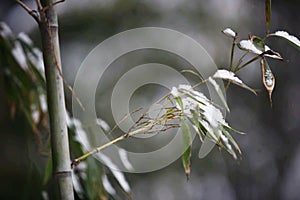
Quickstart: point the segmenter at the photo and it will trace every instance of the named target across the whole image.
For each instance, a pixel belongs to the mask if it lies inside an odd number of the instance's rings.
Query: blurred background
[[[236,161],[224,151],[220,152],[215,148],[205,159],[199,159],[197,155],[200,145],[197,138],[193,144],[192,168],[190,180],[186,179],[180,159],[163,169],[154,172],[142,174],[133,174],[127,173],[126,177],[131,186],[133,198],[150,200],[163,199],[173,200],[187,199],[191,200],[212,199],[232,200],[237,199],[249,200],[256,199],[278,199],[293,200],[299,199],[300,177],[300,80],[298,76],[300,72],[300,52],[283,41],[271,38],[268,43],[271,48],[281,54],[285,61],[268,60],[276,79],[276,84],[273,96],[273,105],[271,109],[267,93],[264,89],[261,79],[261,69],[257,61],[238,73],[242,80],[253,88],[260,89],[258,97],[243,89],[233,86],[228,89],[227,98],[231,112],[227,114],[227,119],[232,127],[248,134],[245,135],[234,135],[243,153],[241,160]],[[190,1],[178,0],[90,0],[83,1],[77,0],[68,1],[58,6],[63,73],[67,81],[72,85],[75,79],[78,68],[89,52],[100,42],[113,35],[129,29],[148,26],[170,28],[181,32],[191,37],[201,44],[209,53],[219,68],[226,68],[229,64],[231,40],[222,34],[221,30],[230,27],[238,33],[240,39],[248,39],[248,33],[263,37],[266,31],[264,9],[264,1],[252,0],[237,1],[233,0]],[[16,115],[16,119],[11,119],[3,85],[0,78],[0,130],[1,134],[0,147],[1,154],[0,169],[0,199],[40,199],[40,191],[43,190],[38,173],[30,173],[32,167],[29,161],[39,153],[34,150],[35,137],[21,115]],[[39,48],[40,39],[36,23],[22,8],[13,1],[9,0],[2,0],[0,6],[0,20],[8,24],[15,34],[26,32]],[[300,0],[279,1],[275,0],[272,3],[272,12],[271,31],[284,30],[300,38],[299,16]],[[107,104],[103,104],[98,107],[100,117],[113,127],[114,123],[109,110],[105,110]],[[107,95],[111,94],[111,90],[119,70],[114,68],[115,72],[111,72],[110,76],[103,87],[107,90]],[[135,94],[135,98],[151,98],[158,91],[145,88]],[[66,89],[67,107],[71,112],[71,93]],[[33,1],[23,1],[32,8],[36,8]],[[105,97],[96,96],[100,100]],[[128,59],[135,59],[132,55]]]

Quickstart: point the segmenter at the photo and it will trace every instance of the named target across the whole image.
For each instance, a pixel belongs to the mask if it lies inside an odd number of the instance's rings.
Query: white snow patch
[[[46,95],[43,94],[39,96],[39,99],[42,112],[45,112],[43,113],[47,112],[47,106]]]
[[[229,80],[234,81],[238,83],[243,84],[243,82],[237,77],[236,77],[234,73],[230,71],[222,69],[223,70],[218,70],[213,76],[213,78],[217,78]]]
[[[240,48],[250,51],[256,54],[259,54],[264,53],[262,51],[256,48],[252,41],[248,40],[243,40],[239,42]]]
[[[13,49],[12,50],[12,55],[13,55],[15,59],[21,67],[25,70],[29,69],[28,68],[27,62],[26,59],[25,54],[21,45],[19,42],[15,42],[15,45]]]
[[[10,37],[10,36],[12,33],[11,29],[8,27],[6,23],[2,22],[0,22],[0,34],[3,38],[7,38]]]
[[[18,38],[28,45],[30,46],[34,44],[33,43],[31,39],[30,39],[28,35],[23,32],[22,32],[18,34]]]
[[[172,95],[176,98],[177,96],[178,98],[180,94],[177,88],[176,87],[172,87],[171,94]]]
[[[298,38],[292,35],[291,35],[285,31],[277,31],[273,34],[270,35],[274,35],[282,37],[288,40],[293,43],[299,47],[300,47],[300,42]]]
[[[119,148],[119,151],[118,152],[121,160],[123,164],[127,170],[132,171],[133,169],[133,167],[129,161],[127,153],[123,148]]]
[[[35,123],[37,123],[39,120],[40,114],[36,106],[37,105],[32,104],[31,107],[31,115],[34,122]]]
[[[103,120],[99,118],[98,119],[97,117],[96,122],[100,127],[101,125],[101,127],[104,131],[109,132],[110,130],[110,128],[108,124],[106,124],[108,123]]]
[[[237,36],[235,35],[237,35],[235,31],[234,32],[231,28],[227,28],[221,32],[225,33],[224,34],[230,37],[234,37],[233,38]]]
[[[116,190],[115,190],[109,181],[106,175],[103,175],[102,178],[102,182],[105,189],[109,194],[114,195],[116,194]]]
[[[120,186],[125,190],[123,191],[130,192],[131,190],[129,184],[126,180],[124,175],[119,169],[112,161],[109,157],[104,154],[100,152],[95,155],[95,156],[99,158],[102,162],[104,162],[106,166],[108,166],[116,179],[119,182]]]

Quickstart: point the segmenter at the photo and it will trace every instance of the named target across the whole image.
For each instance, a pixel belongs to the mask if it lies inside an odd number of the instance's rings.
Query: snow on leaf
[[[28,59],[33,63],[42,75],[44,75],[44,65],[42,52],[37,48],[33,48],[32,51],[33,52],[27,52]]]
[[[12,32],[10,28],[8,27],[6,23],[2,22],[0,22],[0,35],[4,38],[8,38],[12,36]]]
[[[101,152],[97,152],[99,153],[95,154],[95,157],[99,158],[106,166],[110,168],[110,170],[115,178],[118,182],[125,192],[129,193],[131,190],[129,184],[126,179],[124,175],[115,163],[107,156]]]
[[[181,119],[180,123],[181,125],[182,134],[183,144],[183,148],[182,161],[185,171],[185,175],[186,173],[187,178],[189,178],[191,170],[191,160],[190,162],[191,156],[191,150],[192,140],[191,133],[189,127],[189,126],[185,121],[184,119]]]
[[[45,112],[43,113],[47,112],[47,106],[46,95],[43,94],[39,96],[39,99],[42,112]]]
[[[98,119],[97,117],[96,122],[104,131],[109,132],[110,130],[110,128],[108,124],[106,124],[108,123],[103,120],[99,118]]]
[[[251,40],[243,40],[238,43],[238,47],[242,49],[243,50],[250,51],[256,54],[262,54],[263,52],[255,47],[255,46]]]
[[[240,153],[238,146],[230,135],[225,129],[224,127],[228,127],[228,131],[232,129],[225,120],[220,109],[215,106],[213,102],[208,99],[202,92],[196,91],[189,85],[180,85],[176,90],[176,95],[180,95],[180,97],[175,97],[176,105],[178,110],[181,111],[181,116],[188,119],[193,127],[200,137],[201,141],[206,141],[207,136],[211,142],[212,141],[228,151],[235,159],[236,157],[235,150]],[[216,73],[216,77],[220,77],[234,80],[240,84],[243,84],[238,78],[226,70]],[[183,161],[185,162],[184,164],[187,174],[189,173],[188,163],[186,157]],[[181,119],[181,130],[186,132],[186,125],[182,121],[185,119]],[[231,143],[236,148],[233,150]],[[214,82],[213,78],[211,82]],[[204,140],[202,136],[205,136]],[[175,91],[175,89],[172,90]]]
[[[270,49],[270,47],[266,45],[264,45],[264,52],[263,50],[262,52],[263,48],[258,46],[261,46],[261,43],[257,42],[254,45],[254,42],[250,40],[243,40],[238,43],[238,47],[243,50],[249,51],[258,55],[260,55],[270,57],[276,59],[282,60],[282,58],[280,54]],[[256,40],[255,38],[254,40]]]
[[[28,67],[25,54],[21,45],[19,42],[15,42],[15,44],[13,45],[15,45],[11,51],[12,51],[12,56],[13,54],[14,58],[19,65],[25,70],[29,69],[28,68]]]
[[[109,181],[107,176],[104,174],[105,175],[101,175],[103,176],[101,177],[103,185],[105,189],[108,193],[112,195],[116,195],[116,191],[113,187]]]
[[[40,114],[35,104],[32,104],[30,108],[31,108],[31,116],[34,122],[34,123],[38,123],[40,116]]]
[[[217,78],[229,80],[242,84],[242,82],[238,77],[237,78],[233,72],[223,69],[219,70],[213,75],[213,78]]]
[[[176,87],[172,87],[171,94],[171,96],[172,94],[175,98],[180,96],[180,93]]]
[[[129,161],[127,153],[123,148],[119,148],[118,152],[121,160],[125,168],[130,171],[133,171],[133,167]]]
[[[129,193],[131,190],[128,182],[127,182],[125,177],[116,164],[107,156],[101,152],[99,152],[94,156],[96,157],[100,160],[108,167],[109,167],[112,173],[124,191]],[[75,128],[75,140],[78,141],[81,145],[87,149],[93,149],[90,143],[90,141],[87,135],[87,134],[83,128],[81,123],[78,119],[69,117],[68,113],[66,116],[68,126],[71,127]]]
[[[32,40],[28,37],[28,35],[23,32],[21,32],[20,34],[19,32],[18,39],[22,41],[26,44],[30,46],[34,45],[33,44]]]
[[[241,81],[238,77],[236,77],[234,73],[230,71],[223,69],[222,70],[218,70],[213,76],[213,78],[225,79],[226,80],[230,81],[235,84],[248,90],[254,93],[255,95],[256,93],[256,92],[248,86]]]
[[[180,86],[179,84],[179,89],[183,90],[187,90],[187,91],[192,89],[192,86],[191,85],[181,84]]]
[[[229,110],[229,108],[226,101],[224,96],[220,88],[220,87],[215,80],[210,77],[209,78],[208,80],[210,84],[211,83],[214,87],[222,102],[227,110],[228,112]]]
[[[235,38],[237,35],[237,33],[230,28],[226,28],[226,29],[222,31],[225,35],[230,37]]]
[[[274,36],[283,38],[287,40],[288,41],[299,50],[300,50],[300,40],[296,37],[292,35],[291,35],[285,31],[276,31],[275,33],[271,34],[268,35],[270,36]]]

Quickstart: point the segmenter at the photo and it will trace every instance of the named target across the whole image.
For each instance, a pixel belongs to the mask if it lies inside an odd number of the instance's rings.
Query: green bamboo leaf
[[[185,170],[185,173],[187,177],[188,179],[190,175],[191,166],[191,162],[190,160],[191,156],[192,138],[190,130],[188,124],[183,120],[185,119],[181,119],[180,121],[182,133],[183,143],[183,149],[182,160],[183,166]]]
[[[240,155],[241,153],[241,151],[238,145],[234,139],[230,134],[230,133],[223,128],[223,132],[222,130],[223,133],[229,140],[234,146],[239,153]]]
[[[245,133],[232,128],[233,127],[231,127],[227,125],[224,125],[223,123],[222,127],[226,130],[231,131],[235,133],[242,134],[240,135],[245,135]]]
[[[272,105],[272,93],[275,86],[275,78],[266,60],[263,58],[261,61],[262,78],[263,83],[265,87],[268,92],[271,105]]]
[[[266,23],[267,33],[269,33],[271,20],[271,0],[265,0],[265,11]]]
[[[222,91],[221,91],[220,87],[215,80],[210,77],[208,79],[209,83],[211,83],[214,87],[221,100],[225,107],[228,112],[230,112],[230,111],[225,98]]]
[[[52,160],[50,156],[49,156],[45,169],[43,180],[43,185],[46,185],[48,181],[52,175]]]
[[[198,73],[193,70],[182,70],[181,73],[190,73],[198,77],[199,78],[201,79],[199,80],[203,80],[203,77]]]
[[[176,97],[174,98],[175,100],[178,104],[183,111],[183,103],[181,98],[180,97]]]
[[[296,37],[292,35],[291,35],[285,31],[275,31],[277,32],[268,35],[268,37],[273,36],[282,38],[286,40],[293,46],[299,50],[300,50],[300,40]]]

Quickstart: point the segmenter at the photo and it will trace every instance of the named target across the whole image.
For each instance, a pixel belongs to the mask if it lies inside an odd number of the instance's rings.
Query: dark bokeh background
[[[281,40],[270,39],[269,46],[280,53],[285,58],[285,62],[270,60],[269,63],[276,77],[276,86],[273,96],[273,108],[270,107],[267,95],[263,88],[260,69],[258,62],[251,65],[239,73],[240,77],[252,87],[262,89],[257,97],[242,89],[235,87],[229,89],[227,96],[231,112],[226,116],[232,126],[247,133],[243,136],[235,136],[243,152],[242,160],[236,162],[225,152],[220,152],[216,149],[204,159],[199,160],[197,156],[199,145],[198,141],[194,141],[194,155],[192,159],[192,171],[190,179],[187,183],[180,160],[161,170],[145,174],[126,174],[131,185],[134,199],[221,199],[225,200],[242,199],[283,199],[294,200],[299,199],[300,177],[300,81],[299,77],[300,69],[300,52]],[[225,27],[230,27],[238,32],[241,38],[246,38],[249,33],[263,36],[265,32],[264,1],[244,0],[245,1],[225,0],[199,1],[195,0],[186,1],[182,0],[97,0],[83,1],[77,0],[67,1],[59,6],[60,31],[63,71],[68,82],[73,82],[80,64],[92,48],[105,39],[119,32],[136,27],[153,26],[169,28],[182,32],[190,36],[204,46],[220,68],[226,67],[229,61],[230,47],[230,40],[220,33]],[[1,154],[0,163],[0,197],[7,199],[33,197],[35,194],[27,194],[30,188],[42,189],[38,182],[37,173],[32,172],[28,160],[34,154],[28,146],[34,146],[34,139],[20,113],[14,120],[10,119],[2,85],[2,80],[0,80],[0,130],[1,134],[0,149]],[[278,1],[272,1],[272,16],[271,31],[284,30],[300,38],[299,17],[300,0]],[[20,7],[10,0],[2,0],[0,6],[0,20],[6,22],[15,33],[26,32],[39,45],[40,41],[35,22]],[[71,95],[67,92],[67,107],[71,107]],[[27,1],[29,5],[34,4]]]

